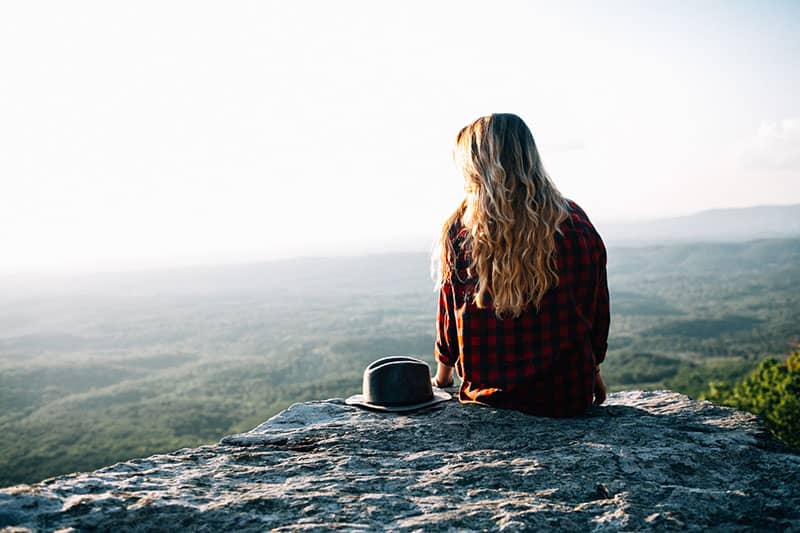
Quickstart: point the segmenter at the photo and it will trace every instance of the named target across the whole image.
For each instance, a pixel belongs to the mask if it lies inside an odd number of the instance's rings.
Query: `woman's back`
[[[605,246],[584,211],[575,203],[563,198],[543,170],[533,138],[523,121],[514,115],[493,115],[479,119],[458,134],[455,154],[464,174],[466,198],[442,228],[441,279],[435,355],[445,376],[449,367],[455,367],[463,381],[459,396],[461,401],[483,403],[547,416],[570,416],[583,412],[591,404],[596,383],[600,383],[598,366],[605,357],[609,320]]]
[[[570,216],[561,226],[562,234],[556,236],[556,259],[559,284],[545,293],[537,309],[531,306],[516,317],[499,318],[491,304],[479,309],[474,300],[476,278],[468,274],[471,255],[464,245],[464,226],[456,227],[453,232],[457,261],[455,275],[440,288],[435,355],[438,362],[455,367],[463,382],[459,395],[461,401],[482,403],[547,416],[571,416],[583,412],[592,402],[596,368],[605,358],[609,320],[608,294],[606,278],[606,253],[602,240],[581,208],[573,202],[569,202]]]

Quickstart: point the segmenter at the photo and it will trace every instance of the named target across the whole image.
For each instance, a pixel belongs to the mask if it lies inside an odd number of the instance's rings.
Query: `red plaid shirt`
[[[610,321],[609,302],[606,273],[606,250],[601,238],[582,209],[574,202],[568,201],[570,216],[561,226],[562,235],[556,234],[556,256],[560,283],[545,294],[538,312],[532,306],[517,318],[499,319],[491,306],[479,310],[473,300],[476,278],[468,278],[469,252],[463,248],[465,229],[457,226],[451,232],[457,259],[455,272],[440,290],[435,351],[436,360],[448,366],[455,366],[463,381],[459,393],[461,402],[474,402],[546,416],[572,416],[582,413],[592,403],[595,376],[594,367],[605,359]]]

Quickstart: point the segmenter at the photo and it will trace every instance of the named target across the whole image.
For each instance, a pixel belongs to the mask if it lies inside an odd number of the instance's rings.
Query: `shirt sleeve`
[[[610,323],[610,303],[607,279],[606,261],[607,259],[605,248],[601,240],[600,244],[601,250],[598,265],[598,276],[596,288],[595,313],[594,319],[592,325],[592,345],[596,364],[601,364],[604,360],[607,352]]]
[[[434,349],[434,356],[436,361],[450,367],[455,366],[458,359],[459,350],[458,343],[457,329],[452,299],[453,289],[450,282],[444,282],[439,291],[439,295],[437,311],[437,318],[436,339]]]

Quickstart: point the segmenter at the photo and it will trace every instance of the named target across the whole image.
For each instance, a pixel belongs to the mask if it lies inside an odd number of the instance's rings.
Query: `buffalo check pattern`
[[[561,234],[556,234],[557,262],[560,283],[546,293],[537,311],[533,306],[515,318],[498,318],[491,305],[481,309],[473,303],[476,279],[468,276],[469,252],[464,246],[465,228],[456,226],[449,232],[456,251],[456,269],[439,291],[436,339],[434,353],[436,360],[448,366],[455,366],[463,381],[459,393],[461,402],[481,403],[544,416],[573,416],[584,412],[592,402],[595,376],[594,367],[605,359],[610,321],[610,312],[606,270],[606,252],[604,243],[585,213],[575,202],[568,201],[570,216],[561,226]]]

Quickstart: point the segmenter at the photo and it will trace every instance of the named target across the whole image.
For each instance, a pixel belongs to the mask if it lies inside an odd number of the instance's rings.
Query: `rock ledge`
[[[226,437],[218,444],[119,463],[90,473],[74,474],[0,490],[0,527],[47,530],[67,528],[142,531],[173,529],[240,530],[340,528],[350,530],[519,530],[538,529],[587,530],[800,530],[800,459],[768,434],[754,416],[666,391],[652,392],[630,391],[610,395],[606,406],[593,408],[585,418],[560,420],[532,417],[515,412],[447,402],[431,410],[405,415],[383,415],[360,410],[335,399],[294,405],[248,433]]]

